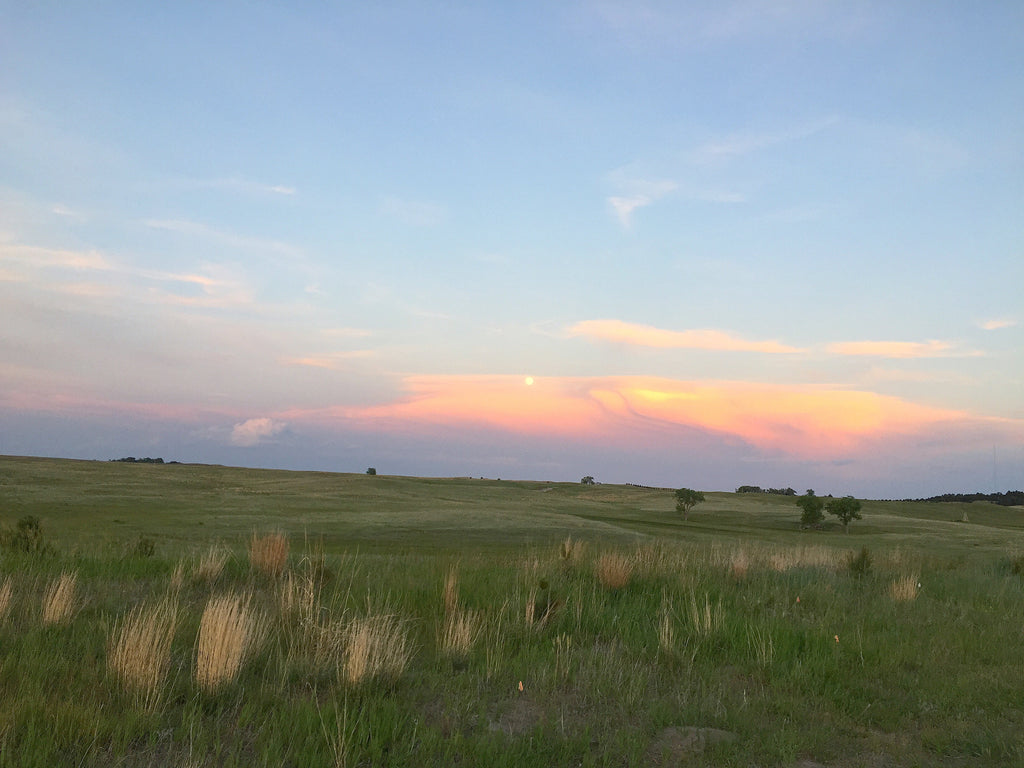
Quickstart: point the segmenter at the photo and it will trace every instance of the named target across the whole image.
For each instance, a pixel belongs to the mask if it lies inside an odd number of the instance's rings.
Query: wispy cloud
[[[242,235],[214,228],[199,222],[184,220],[170,220],[150,219],[143,222],[146,227],[153,229],[167,231],[187,236],[209,240],[225,246],[240,249],[267,251],[290,257],[297,257],[301,255],[300,249],[290,244],[276,240]]]
[[[241,447],[252,447],[268,441],[280,433],[287,427],[286,423],[266,417],[252,418],[237,424],[231,429],[230,444]]]
[[[221,189],[247,195],[271,195],[294,196],[298,193],[295,187],[282,184],[274,184],[255,181],[241,177],[228,177],[209,179],[191,179],[179,183],[187,187],[202,189]]]
[[[321,368],[328,370],[345,370],[349,361],[376,357],[378,353],[374,350],[352,350],[342,352],[286,358],[281,361],[285,365]]]
[[[980,322],[978,327],[990,331],[1003,329],[1016,326],[1018,322],[1017,320],[1008,318],[997,318]]]
[[[826,351],[832,354],[847,356],[867,356],[891,358],[933,358],[957,356],[975,356],[981,354],[976,352],[957,351],[954,345],[949,342],[937,340],[930,340],[925,342],[871,341],[839,342],[826,345]]]
[[[632,216],[635,211],[651,204],[676,190],[678,186],[676,182],[669,180],[656,180],[628,179],[619,182],[617,186],[623,187],[623,193],[607,197],[609,205],[623,227],[628,230],[632,225]]]
[[[412,226],[434,226],[444,221],[447,215],[445,207],[436,203],[404,199],[396,196],[386,196],[381,199],[380,209],[383,214],[397,219],[403,223]]]
[[[726,331],[711,329],[701,329],[674,331],[613,319],[581,321],[568,329],[569,336],[581,336],[628,345],[661,348],[682,348],[703,350],[757,352],[773,354],[788,354],[805,351],[776,341],[755,341],[742,338]]]
[[[692,163],[703,164],[746,155],[775,146],[805,139],[815,135],[838,123],[840,118],[833,116],[826,116],[811,121],[774,131],[732,133],[709,141],[690,151],[686,156]]]

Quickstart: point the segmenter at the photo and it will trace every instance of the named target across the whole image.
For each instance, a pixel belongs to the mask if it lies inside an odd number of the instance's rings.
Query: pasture
[[[867,501],[847,534],[833,522],[818,530],[801,530],[792,497],[711,492],[684,523],[675,512],[672,491],[616,485],[402,477],[0,457],[0,524],[9,529],[0,564],[0,765],[339,766],[422,765],[579,766],[1005,766],[1024,762],[1024,661],[1024,510],[991,505]],[[42,546],[24,546],[15,526],[27,517],[39,518]]]

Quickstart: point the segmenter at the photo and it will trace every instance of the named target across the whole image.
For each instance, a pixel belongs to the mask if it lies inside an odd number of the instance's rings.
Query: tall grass
[[[194,572],[195,579],[211,583],[217,580],[222,573],[230,555],[230,551],[221,544],[213,544],[201,555]]]
[[[628,585],[633,575],[633,563],[627,556],[614,552],[609,552],[601,555],[598,559],[595,567],[598,581],[605,588],[611,590],[619,590]]]
[[[404,671],[412,655],[412,648],[406,628],[396,616],[389,614],[376,614],[354,619],[348,624],[345,634],[345,657],[339,672],[341,679],[348,684],[355,685],[378,678],[390,680],[398,678]]]
[[[178,603],[174,598],[162,600],[152,607],[138,606],[127,614],[115,627],[109,644],[108,657],[108,669],[145,709],[153,709],[160,699],[170,661],[170,653],[178,612]]]
[[[0,585],[0,621],[5,619],[11,607],[13,588],[12,578],[8,575]]]
[[[77,582],[77,572],[63,571],[60,576],[49,584],[44,593],[42,603],[42,621],[44,625],[54,625],[66,623],[71,617],[74,611]]]
[[[254,531],[250,539],[249,550],[250,563],[254,569],[269,576],[278,576],[283,572],[287,564],[289,549],[288,539],[281,531],[259,536]]]
[[[261,644],[268,631],[265,617],[252,606],[252,593],[240,594],[229,594],[212,597],[208,602],[201,617],[196,649],[195,679],[200,688],[211,694],[233,681],[237,676],[243,663]]]
[[[890,594],[893,600],[897,602],[907,602],[916,599],[920,587],[919,576],[916,572],[899,577],[891,583],[890,590]]]

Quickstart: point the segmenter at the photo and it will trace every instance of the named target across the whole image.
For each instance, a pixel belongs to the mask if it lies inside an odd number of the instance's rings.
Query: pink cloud
[[[649,377],[537,378],[531,387],[519,376],[415,376],[405,380],[407,395],[398,401],[368,407],[288,412],[280,417],[321,424],[335,419],[364,430],[410,430],[429,432],[437,428],[497,429],[505,432],[616,444],[629,451],[630,441],[671,443],[687,430],[698,430],[741,442],[767,452],[801,459],[830,460],[865,451],[886,441],[910,439],[941,429],[946,431],[971,424],[1024,436],[1024,424],[1018,422],[995,424],[961,411],[931,407],[872,392],[808,386],[786,386],[732,382],[691,382]]]
[[[826,348],[829,353],[850,356],[871,356],[891,358],[926,358],[945,357],[954,354],[953,347],[950,343],[937,340],[930,340],[925,342],[872,341],[842,342],[829,344]]]
[[[804,351],[775,341],[755,341],[744,339],[726,331],[707,329],[675,331],[613,319],[581,321],[568,329],[569,336],[582,336],[622,344],[660,348],[683,348],[722,351],[741,351],[774,354],[789,354]]]

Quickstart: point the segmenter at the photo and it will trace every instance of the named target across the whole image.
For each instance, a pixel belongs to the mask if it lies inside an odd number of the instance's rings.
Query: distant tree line
[[[787,496],[797,496],[796,491],[792,488],[774,488],[762,489],[761,487],[752,485],[744,485],[736,488],[736,493],[759,493],[780,495]]]
[[[920,499],[906,499],[903,501],[937,502],[964,502],[987,501],[1004,506],[1013,506],[1024,505],[1024,491],[1017,490],[1003,493],[991,493],[987,494],[978,492],[969,494],[952,493]]]
[[[152,464],[163,464],[165,463],[163,458],[154,458],[146,457],[144,458],[128,457],[109,460],[112,462],[137,463]],[[165,462],[171,464],[178,464],[181,462],[175,461]]]

